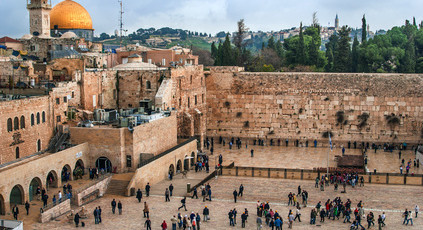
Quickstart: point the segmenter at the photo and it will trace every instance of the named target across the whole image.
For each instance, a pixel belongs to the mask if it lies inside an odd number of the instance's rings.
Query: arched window
[[[37,142],[37,152],[40,152],[41,150],[41,142],[40,138]]]
[[[19,159],[20,158],[20,154],[19,147],[16,147],[15,154],[16,152],[16,159]]]
[[[25,117],[23,116],[21,116],[20,123],[21,129],[24,129],[25,127]]]
[[[146,89],[151,89],[151,82],[150,81],[146,81]]]
[[[34,126],[35,122],[34,114],[31,114],[31,126]]]
[[[37,116],[37,124],[40,124],[40,113],[38,111]]]
[[[43,111],[42,114],[42,123],[45,123],[46,121],[45,115],[45,111]]]
[[[16,117],[14,119],[14,130],[19,130],[19,119],[20,118]]]
[[[12,124],[12,120],[10,117],[7,121],[7,130],[8,132],[12,132],[13,130]]]
[[[194,83],[193,82],[193,76],[191,74],[190,79],[190,84]]]

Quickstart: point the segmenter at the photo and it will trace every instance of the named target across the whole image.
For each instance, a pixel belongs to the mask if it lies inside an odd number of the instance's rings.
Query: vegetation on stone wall
[[[334,136],[332,132],[331,131],[327,131],[323,133],[322,136],[324,138],[329,138],[329,134],[332,138]]]
[[[244,128],[249,128],[250,126],[249,121],[245,121],[244,124]]]
[[[391,129],[392,130],[394,130],[396,126],[398,126],[400,123],[400,118],[396,115],[393,113],[389,115],[386,115],[385,118],[388,125]]]
[[[360,115],[358,115],[359,124],[357,126],[359,130],[360,128],[360,130],[366,126],[367,126],[367,122],[369,118],[369,114],[367,113],[363,113]]]
[[[242,117],[242,112],[237,112],[236,117],[238,118]]]

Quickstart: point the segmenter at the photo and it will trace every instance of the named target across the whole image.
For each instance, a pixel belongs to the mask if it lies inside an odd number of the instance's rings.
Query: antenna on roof
[[[123,0],[118,0],[118,1],[120,4],[119,24],[120,28],[120,44],[122,47],[122,43],[123,29],[123,12],[124,14],[123,9]]]

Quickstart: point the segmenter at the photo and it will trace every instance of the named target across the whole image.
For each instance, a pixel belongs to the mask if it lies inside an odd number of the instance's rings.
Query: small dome
[[[78,38],[78,36],[73,32],[69,31],[65,33],[59,38],[67,39],[74,38]]]
[[[28,40],[32,38],[33,36],[29,34],[25,34],[24,37],[23,35],[21,39],[26,40]]]
[[[45,39],[52,38],[50,36],[43,34],[42,34],[37,37],[39,38]]]

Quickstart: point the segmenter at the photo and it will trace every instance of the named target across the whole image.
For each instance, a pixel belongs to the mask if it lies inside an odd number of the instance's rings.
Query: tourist
[[[170,184],[169,186],[170,196],[174,195],[173,194],[174,187],[173,184]]]
[[[382,228],[382,225],[383,221],[381,215],[379,215],[378,222],[378,226],[379,230],[383,229]]]
[[[207,189],[208,194],[209,198],[208,200],[211,202],[212,201],[211,197],[212,191],[211,193],[211,189],[209,186],[209,189]]]
[[[165,193],[165,202],[169,202],[168,201],[170,202],[170,198],[168,197],[170,197],[170,193],[168,189],[169,188],[166,188]]]
[[[203,202],[205,202],[206,198],[206,193],[207,193],[205,189],[206,188],[202,188],[201,194],[203,198]]]
[[[118,203],[117,207],[118,206],[119,215],[123,214],[122,213],[122,204],[119,200]]]
[[[247,217],[244,211],[242,215],[241,213],[241,216],[242,226],[240,227],[245,228],[245,224],[247,219]]]
[[[315,224],[315,220],[316,220],[317,213],[315,209],[312,209],[310,216],[310,224],[313,225]]]
[[[408,224],[411,220],[411,226],[413,226],[413,222],[412,217],[413,219],[412,214],[410,210],[408,216],[406,224],[407,226]]]
[[[62,193],[59,191],[58,193],[59,203],[61,203],[62,199]]]
[[[301,216],[300,209],[298,206],[296,210],[296,214],[294,220],[295,221],[298,217],[299,222],[301,222],[300,217]]]
[[[74,217],[75,226],[78,227],[79,227],[80,216],[79,213],[76,213]]]
[[[417,218],[418,217],[419,207],[416,203],[415,208],[415,218]]]
[[[294,215],[293,214],[291,210],[289,216],[288,214],[289,228],[292,228],[293,223],[294,219]]]
[[[381,217],[382,219],[382,227],[386,226],[385,225],[385,223],[386,217],[385,212],[383,212]]]
[[[29,211],[30,205],[28,201],[25,202],[25,207],[27,214],[28,215],[29,215]]]
[[[403,226],[404,225],[408,218],[409,213],[407,209],[404,210],[406,211],[402,214],[404,218],[403,222]]]
[[[238,194],[236,188],[233,192],[234,201],[236,204]]]
[[[277,217],[275,221],[274,220],[274,224],[276,228],[276,230],[282,230],[283,222],[282,218],[281,217]]]
[[[99,222],[98,211],[97,206],[93,212],[95,223],[95,224],[99,224]]]
[[[167,224],[164,219],[162,225],[161,223],[162,230],[167,230]]]
[[[177,226],[178,220],[175,216],[175,214],[171,219],[172,226],[172,230],[176,230]]]
[[[56,201],[57,201],[55,196],[54,194],[52,200],[54,207],[56,205]]]
[[[256,223],[257,225],[257,230],[261,230],[262,228],[262,221],[261,217],[257,217]]]
[[[179,211],[182,207],[186,210],[184,211],[187,211],[186,206],[186,197],[185,195],[183,199],[181,199],[181,205],[182,203],[181,207],[178,208]]]
[[[18,218],[19,210],[16,204],[15,204],[13,208],[12,207],[12,212],[15,220],[19,219]]]
[[[151,230],[151,221],[148,217],[147,220],[146,220],[144,225],[146,228],[146,230]]]
[[[197,200],[198,198],[198,196],[197,187],[194,187],[193,190],[193,194],[191,198],[193,199],[195,196]]]
[[[197,230],[200,230],[200,227],[201,217],[198,212],[197,214],[196,212],[195,220],[197,228]]]
[[[144,218],[149,218],[149,208],[147,203],[145,201],[144,203],[144,209],[143,210]]]
[[[142,191],[138,188],[137,192],[136,193],[136,198],[138,199],[139,203],[141,202],[142,198]]]
[[[116,204],[116,202],[114,198],[111,203],[112,209],[112,213],[115,214]]]
[[[229,220],[229,225],[231,226],[235,226],[233,218],[233,210],[230,210],[228,214]]]
[[[145,187],[146,192],[146,196],[149,197],[149,195],[151,187],[148,182],[147,185]]]
[[[236,220],[237,212],[235,207],[232,212],[233,212],[233,216],[234,224],[236,224]]]
[[[101,216],[102,210],[100,206],[98,206],[98,215],[99,223],[103,222],[102,221]]]
[[[209,216],[209,210],[206,205],[205,208],[203,210],[204,222],[206,222],[210,219]]]

